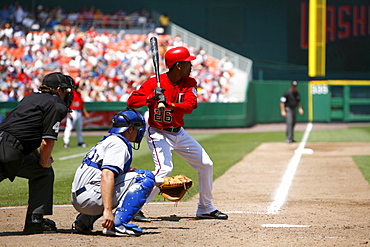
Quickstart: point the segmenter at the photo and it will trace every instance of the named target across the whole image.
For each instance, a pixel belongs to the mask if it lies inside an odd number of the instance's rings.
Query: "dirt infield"
[[[71,233],[71,223],[77,214],[71,206],[55,206],[54,214],[51,218],[57,222],[58,232],[54,234],[45,234],[29,236],[20,235],[23,226],[25,207],[9,208],[0,208],[0,246],[147,246],[370,246],[370,188],[351,158],[352,155],[370,155],[370,143],[308,143],[305,148],[313,150],[312,154],[303,153],[283,204],[277,212],[268,213],[276,192],[281,184],[289,163],[300,143],[289,144],[283,143],[263,143],[247,156],[214,182],[214,203],[217,208],[229,214],[229,220],[196,220],[195,215],[198,197],[196,195],[190,202],[181,202],[176,206],[172,203],[150,203],[142,209],[153,222],[137,224],[144,230],[143,236],[118,238],[101,236],[100,219],[95,225],[96,232],[91,235],[80,235]]]

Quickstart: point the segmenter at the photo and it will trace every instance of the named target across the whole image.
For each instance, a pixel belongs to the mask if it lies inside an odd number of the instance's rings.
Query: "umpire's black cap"
[[[73,78],[67,75],[65,75],[59,72],[52,72],[54,73],[47,74],[44,78],[42,84],[48,86],[52,88],[59,88],[57,87],[66,88],[73,88],[74,86],[74,82]]]

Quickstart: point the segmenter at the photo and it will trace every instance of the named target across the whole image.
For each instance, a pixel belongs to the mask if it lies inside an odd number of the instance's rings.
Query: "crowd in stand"
[[[24,20],[28,15],[23,15],[23,21],[15,18],[15,12],[22,6],[14,6],[14,13],[4,20],[5,14],[1,13],[2,23],[5,23],[0,30],[0,101],[19,101],[31,92],[37,91],[43,77],[48,73],[56,71],[71,75],[79,84],[82,91],[84,102],[102,101],[109,102],[126,101],[129,94],[143,83],[149,77],[154,75],[149,40],[152,35],[157,36],[160,50],[161,59],[168,48],[181,45],[186,46],[180,36],[172,37],[168,35],[157,35],[153,29],[149,34],[141,35],[125,34],[124,30],[98,33],[93,25],[86,31],[81,31],[80,26],[73,22],[69,23],[63,22],[63,17],[51,29],[29,30],[24,31]],[[233,64],[226,59],[220,61],[208,56],[206,50],[189,47],[191,53],[196,55],[197,59],[193,63],[192,77],[196,78],[198,82],[198,96],[200,102],[229,102],[228,93],[233,77]],[[162,58],[161,69],[166,69]],[[46,24],[36,23],[42,27]],[[136,13],[146,13],[143,10]],[[50,19],[57,20],[56,16]]]
[[[144,7],[138,11],[128,12],[121,8],[113,13],[103,13],[101,9],[95,8],[94,6],[88,7],[84,7],[79,11],[67,11],[59,6],[47,8],[41,5],[38,5],[35,10],[30,11],[15,2],[15,5],[3,5],[0,11],[0,24],[3,25],[7,23],[14,25],[21,26],[28,30],[37,30],[44,29],[47,31],[53,30],[67,26],[72,26],[77,25],[81,30],[86,31],[90,26],[121,29],[128,29],[136,27],[143,27],[151,29],[157,27],[150,14]]]

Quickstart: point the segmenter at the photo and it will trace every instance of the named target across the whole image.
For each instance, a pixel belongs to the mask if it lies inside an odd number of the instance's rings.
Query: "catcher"
[[[132,218],[143,205],[155,185],[160,186],[172,196],[172,198],[181,199],[179,195],[172,193],[170,187],[179,187],[185,180],[188,185],[186,187],[190,188],[189,181],[186,177],[170,178],[164,178],[159,181],[155,181],[155,177],[151,171],[142,169],[137,169],[130,167],[132,159],[132,149],[139,149],[145,130],[145,121],[143,116],[139,113],[129,109],[116,113],[112,120],[113,125],[109,131],[110,135],[103,137],[86,155],[76,172],[72,186],[72,193],[71,197],[72,203],[75,209],[80,212],[73,224],[72,227],[76,233],[86,234],[90,233],[96,220],[103,216],[102,226],[104,235],[117,236],[140,236],[143,230],[134,224],[129,224]]]

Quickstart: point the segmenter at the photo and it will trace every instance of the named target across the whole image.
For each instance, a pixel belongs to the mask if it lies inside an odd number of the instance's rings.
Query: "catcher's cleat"
[[[83,234],[90,234],[93,229],[93,225],[89,226],[86,226],[80,218],[82,214],[78,214],[75,221],[72,224],[72,229],[74,233]]]
[[[114,227],[110,229],[106,229],[106,228],[103,229],[103,233],[104,235],[113,236],[120,236],[118,237],[127,236],[140,236],[142,233],[142,229],[140,229],[137,225],[133,224],[125,224],[123,225]]]
[[[203,214],[197,215],[197,218],[202,219],[221,219],[225,220],[228,219],[228,215],[218,210],[216,210],[208,214]]]
[[[132,217],[132,221],[141,222],[151,222],[151,220],[145,216],[143,212],[140,210]]]
[[[54,221],[46,218],[44,220],[43,215],[31,215],[32,219],[31,221],[27,220],[24,228],[23,233],[23,234],[28,235],[32,234],[49,233],[56,233],[57,230],[56,225]]]
[[[74,221],[72,225],[72,229],[74,233],[81,234],[90,234],[92,230],[93,229],[86,226],[81,222],[78,219]]]

